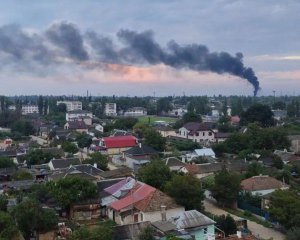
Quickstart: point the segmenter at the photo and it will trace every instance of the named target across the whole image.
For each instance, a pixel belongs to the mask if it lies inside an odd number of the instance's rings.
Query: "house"
[[[90,199],[72,204],[70,207],[70,219],[77,221],[83,221],[94,220],[98,220],[100,216],[101,212],[99,202],[100,201],[99,198],[94,198],[96,199]]]
[[[31,114],[39,113],[39,109],[37,105],[23,105],[22,108],[22,112],[21,110],[22,115],[26,115]]]
[[[83,121],[86,125],[90,126],[92,125],[92,121],[93,117],[92,112],[87,111],[83,110],[74,110],[66,113],[66,121]]]
[[[48,179],[51,180],[57,180],[61,178],[65,178],[71,176],[78,176],[82,178],[84,178],[91,181],[96,182],[101,179],[101,173],[104,172],[103,170],[99,169],[95,166],[93,166],[89,164],[82,164],[78,165],[71,165],[67,168],[63,168],[53,172],[52,174],[48,176]]]
[[[218,143],[223,142],[229,138],[231,134],[230,133],[216,132],[215,135],[215,142]]]
[[[146,116],[147,114],[147,110],[145,108],[141,107],[132,107],[134,108],[130,108],[124,112],[124,116],[129,116],[133,117]]]
[[[291,148],[290,146],[291,151],[295,152],[296,153],[300,153],[300,135],[289,135],[288,138],[291,143]]]
[[[146,184],[140,182],[136,182],[130,190],[127,195],[118,200],[112,202],[108,207],[108,217],[116,222],[116,223],[121,225],[130,223],[146,221],[154,222],[163,219],[168,220],[173,217],[183,212],[184,212],[184,208],[178,205],[175,200],[168,196],[164,193]]]
[[[241,182],[241,186],[243,191],[249,192],[253,195],[265,195],[274,191],[278,189],[288,189],[288,185],[272,177],[265,175],[262,175],[258,176],[254,176],[250,178],[246,179]]]
[[[279,121],[283,119],[286,118],[287,114],[287,111],[286,110],[282,110],[276,109],[278,110],[272,110],[274,119],[277,119],[275,120]]]
[[[175,225],[177,230],[183,231],[188,233],[189,234],[194,237],[193,239],[197,240],[210,239],[214,240],[215,238],[215,224],[216,222],[211,219],[203,214],[196,210],[192,210],[188,211],[185,211],[178,214],[171,218],[169,221],[170,222]]]
[[[100,147],[104,147],[109,155],[118,154],[119,154],[123,151],[135,146],[137,141],[135,137],[130,135],[128,136],[123,136],[109,137],[105,137],[100,140]]]
[[[115,226],[113,235],[112,240],[138,240],[140,239],[139,236],[146,228],[151,226],[151,223],[148,221],[144,222],[131,223],[131,224]]]
[[[214,130],[214,125],[213,123],[205,122],[201,123],[195,122],[190,122],[185,124],[180,128],[179,129],[177,136],[184,138],[193,140],[194,142],[205,143],[210,142],[214,142],[215,140],[215,133],[218,130]]]
[[[102,125],[98,124],[95,125],[95,130],[96,130],[101,133],[105,132],[104,131],[104,127]]]
[[[88,131],[88,127],[85,123],[84,121],[69,121],[64,125],[64,129],[68,130],[72,130],[76,131],[80,133],[87,133]]]
[[[179,171],[184,167],[187,165],[178,159],[179,158],[173,157],[169,157],[165,159],[162,161],[166,164],[165,165],[169,167],[170,171]]]
[[[157,125],[159,126],[155,126],[154,129],[162,135],[162,137],[177,136],[176,131],[176,130],[169,126]]]
[[[78,110],[82,110],[82,102],[78,101],[57,101],[56,105],[64,104],[66,105],[66,109],[68,112],[71,111]]]
[[[210,163],[206,164],[185,164],[187,165],[180,170],[180,171],[184,173],[188,173],[193,175],[199,179],[201,179],[210,175],[212,175],[222,170],[222,167],[225,166],[221,163]]]
[[[133,175],[133,171],[132,169],[125,166],[123,166],[116,169],[108,171],[103,171],[105,172],[100,173],[100,178],[103,179],[114,179],[118,178],[131,177]]]
[[[168,112],[168,115],[171,116],[177,117],[181,117],[185,114],[187,113],[187,108],[184,106],[175,106],[172,110]]]
[[[77,165],[81,164],[80,160],[77,158],[63,158],[61,159],[52,159],[48,164],[50,170],[54,170],[67,168],[73,165]]]
[[[117,110],[116,103],[106,103],[105,105],[104,114],[107,116],[117,116]]]
[[[195,149],[191,154],[187,154],[186,157],[187,157],[187,161],[190,161],[194,159],[195,158],[200,158],[198,157],[205,158],[216,158],[214,151],[213,152],[212,148],[203,148],[201,149]]]
[[[280,157],[282,161],[286,164],[291,162],[298,161],[300,160],[300,157],[296,155],[295,154],[294,152],[290,152],[285,149],[285,150],[281,151],[283,150],[276,150],[275,149],[274,154]]]
[[[136,146],[135,146],[124,151],[123,152],[123,158],[125,162],[125,165],[134,170],[134,172],[137,172],[140,167],[150,162],[151,158],[154,156],[158,155],[159,152],[154,149],[150,146],[140,144]]]

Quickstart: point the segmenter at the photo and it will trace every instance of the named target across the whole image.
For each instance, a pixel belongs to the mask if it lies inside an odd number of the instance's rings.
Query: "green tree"
[[[290,229],[289,229],[286,236],[286,240],[299,240],[300,238],[300,227],[294,227]]]
[[[88,163],[92,165],[96,163],[97,164],[97,168],[99,168],[103,170],[108,170],[108,158],[107,156],[102,154],[99,152],[95,152],[91,154],[90,153],[89,158],[84,162],[87,163]]]
[[[148,164],[140,168],[137,174],[137,179],[150,185],[154,187],[162,190],[166,182],[170,180],[172,176],[171,172],[167,166],[159,159],[154,159]]]
[[[0,211],[6,211],[7,210],[7,206],[8,200],[7,196],[2,194],[1,196],[0,194]]]
[[[186,112],[188,113],[184,114],[182,120],[183,118],[183,124],[190,122],[202,122],[202,119],[200,115],[195,113],[196,112]]]
[[[145,145],[146,144],[153,147],[155,149],[159,151],[163,151],[165,149],[166,139],[161,136],[161,134],[154,129],[150,128],[146,129],[146,130],[144,134],[145,141]]]
[[[83,134],[78,135],[76,139],[77,143],[79,148],[83,148],[88,147],[90,146],[92,142],[92,138],[87,134],[83,133]]]
[[[27,239],[31,233],[35,231],[48,231],[56,227],[58,222],[58,218],[54,210],[50,209],[46,209],[41,207],[40,203],[35,200],[31,199],[27,199],[16,206],[13,210],[12,214],[17,223],[19,228]]]
[[[18,229],[14,221],[11,216],[7,213],[2,211],[0,211],[0,239],[6,240],[7,239],[14,239],[18,234]]]
[[[11,159],[7,157],[0,157],[0,168],[6,168],[15,167],[15,165],[12,159]]]
[[[11,131],[14,132],[18,132],[25,136],[28,136],[34,134],[35,130],[34,127],[30,121],[24,120],[19,120],[15,122],[14,122],[11,128]]]
[[[165,188],[166,193],[170,196],[173,197],[178,204],[184,206],[187,210],[191,210],[195,209],[199,211],[203,210],[203,207],[202,202],[204,199],[204,195],[199,179],[193,176],[188,174],[183,176],[179,175],[175,175],[170,181],[166,183]]]
[[[60,179],[56,182],[49,182],[48,185],[51,194],[57,201],[62,207],[69,208],[71,204],[84,200],[97,197],[97,189],[95,185],[96,184],[94,184],[88,180],[78,177],[65,177],[67,178],[62,178]]]
[[[65,152],[73,154],[77,153],[79,150],[75,144],[67,141],[66,141],[62,143],[62,148],[64,151]]]
[[[216,220],[216,225],[223,231],[224,231],[226,236],[228,236],[232,234],[235,234],[237,230],[237,226],[234,219],[229,214],[225,215],[227,216],[223,215],[216,217],[215,222]]]
[[[38,99],[38,110],[40,115],[44,115],[43,114],[44,103],[43,96],[40,95]]]
[[[232,207],[232,206],[236,201],[241,187],[240,186],[240,179],[238,175],[232,172],[229,172],[227,169],[223,168],[222,170],[215,175],[215,183],[212,189],[211,188],[212,195],[218,202],[220,205],[225,206]]]
[[[87,228],[89,227],[84,226],[77,229],[73,232],[70,239],[73,240],[84,240],[82,239],[91,240],[107,240],[112,239],[113,235],[113,225],[110,223],[103,223],[92,229]]]
[[[263,165],[257,162],[254,162],[250,164],[249,165],[247,169],[247,173],[246,171],[245,176],[247,178],[249,178],[253,176],[257,176],[264,173],[264,169]]]
[[[300,214],[300,199],[298,195],[294,192],[290,190],[277,190],[271,194],[271,203],[269,209],[270,214],[281,224],[287,228],[296,227],[300,227],[300,220],[299,222]]]
[[[269,106],[261,104],[256,103],[247,109],[242,115],[241,122],[244,124],[253,123],[257,122],[261,124],[261,126],[265,127],[269,127],[274,125],[273,113],[272,112]]]
[[[12,179],[17,181],[20,180],[31,180],[33,179],[33,175],[29,172],[25,170],[19,170],[13,174]]]
[[[286,109],[286,105],[285,102],[281,101],[276,101],[272,106],[273,109],[276,110],[282,110]]]
[[[31,149],[33,150],[29,150],[29,151],[26,155],[26,160],[29,165],[31,165],[47,163],[52,159],[60,156],[56,155],[51,154],[53,153],[48,152],[44,152],[40,149]]]
[[[116,120],[114,124],[114,128],[118,129],[131,130],[133,127],[138,121],[138,119],[136,118],[131,117],[128,117],[124,118],[120,118]]]
[[[138,237],[139,240],[155,240],[156,238],[154,236],[154,229],[149,226],[145,228],[144,228],[141,232]]]

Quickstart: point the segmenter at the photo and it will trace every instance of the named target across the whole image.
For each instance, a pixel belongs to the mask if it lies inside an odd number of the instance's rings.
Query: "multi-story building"
[[[60,104],[64,104],[66,105],[66,109],[67,111],[82,110],[82,102],[78,101],[57,101],[57,107]]]
[[[39,110],[37,105],[23,105],[22,108],[22,115],[32,114],[35,113],[39,113]]]
[[[108,116],[116,116],[117,114],[117,112],[116,103],[106,103],[105,106],[105,115]]]
[[[124,116],[133,116],[131,117],[146,116],[147,114],[147,110],[145,108],[141,107],[132,107],[134,108],[129,108],[124,114]]]
[[[93,117],[92,112],[87,111],[83,110],[74,110],[66,113],[66,121],[84,121],[86,125],[90,126],[91,124],[92,126],[92,119]]]

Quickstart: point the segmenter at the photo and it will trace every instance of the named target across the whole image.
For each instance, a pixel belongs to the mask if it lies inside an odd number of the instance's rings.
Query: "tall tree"
[[[145,143],[146,144],[151,146],[155,149],[159,151],[163,151],[165,149],[166,139],[161,136],[161,134],[154,129],[152,128],[147,128],[144,133]]]
[[[232,207],[235,203],[238,197],[239,192],[241,187],[240,186],[240,179],[238,175],[232,172],[229,172],[227,169],[223,168],[222,170],[215,175],[215,183],[212,189],[211,188],[212,195],[217,201],[220,205],[225,206]]]
[[[139,170],[137,174],[137,179],[150,185],[161,190],[163,189],[166,182],[170,180],[172,176],[171,172],[167,166],[159,159],[153,159],[148,165],[142,166]]]
[[[241,120],[243,124],[253,123],[256,122],[260,123],[262,127],[269,127],[274,125],[273,113],[272,112],[269,106],[261,104],[256,103],[250,107],[242,114],[242,118]]]
[[[85,160],[85,163],[88,163],[92,165],[95,164],[97,164],[97,168],[99,168],[103,170],[108,170],[108,158],[107,156],[102,154],[99,152],[95,152],[90,154],[87,160]]]
[[[8,213],[1,211],[0,212],[0,239],[6,240],[10,239],[14,239],[18,234],[18,229],[13,219]]]
[[[166,183],[165,190],[170,196],[174,198],[177,203],[185,207],[187,209],[185,210],[190,210],[195,209],[199,211],[203,210],[202,202],[204,199],[204,193],[201,187],[201,185],[199,179],[198,179],[193,176],[188,174],[183,176],[179,175],[175,175],[170,181]]]
[[[44,103],[43,97],[41,94],[38,99],[38,110],[40,115],[43,115]]]

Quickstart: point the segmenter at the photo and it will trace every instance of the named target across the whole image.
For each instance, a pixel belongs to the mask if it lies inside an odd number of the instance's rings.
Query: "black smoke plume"
[[[148,65],[163,64],[178,69],[188,69],[199,72],[204,71],[208,71],[220,74],[226,73],[239,77],[248,81],[254,87],[254,95],[256,95],[259,89],[259,82],[252,68],[245,67],[243,63],[243,56],[240,52],[234,56],[224,52],[210,52],[206,46],[197,44],[180,45],[172,39],[165,48],[154,40],[152,31],[146,31],[139,33],[127,30],[120,30],[117,34],[118,41],[116,43],[110,38],[100,35],[90,30],[83,35],[75,24],[63,22],[51,25],[45,32],[33,33],[29,33],[23,30],[17,25],[7,25],[0,28],[0,62],[3,63],[18,61],[27,65],[42,64],[60,64],[73,62],[78,63],[85,63],[92,61],[94,67],[99,67],[102,63],[141,65]]]

